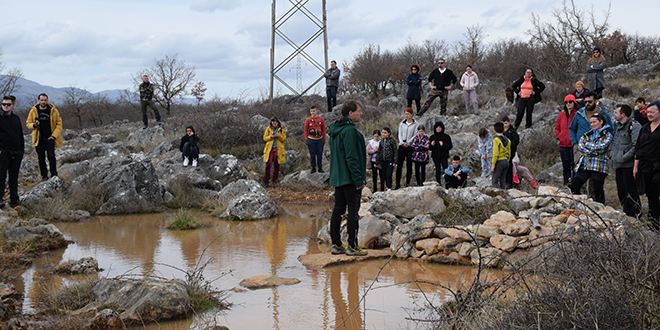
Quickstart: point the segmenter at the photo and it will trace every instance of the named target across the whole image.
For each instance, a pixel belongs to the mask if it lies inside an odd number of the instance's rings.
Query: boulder
[[[200,157],[200,166],[206,171],[209,177],[220,182],[221,184],[226,185],[237,180],[246,178],[246,170],[239,164],[238,160],[235,156],[226,154],[220,154],[214,158],[212,163],[205,165],[206,162]]]
[[[300,280],[295,278],[284,278],[272,275],[259,275],[244,279],[239,284],[250,289],[260,289],[265,288],[276,287],[282,285],[292,285],[300,283]]]
[[[450,189],[446,190],[447,198],[454,200],[465,206],[471,206],[487,204],[493,202],[493,198],[487,195],[482,193],[478,188],[474,187],[470,187],[462,189]]]
[[[529,234],[532,228],[532,222],[529,220],[522,220],[521,220],[501,226],[500,229],[505,235],[514,236],[521,236]]]
[[[254,193],[269,194],[258,182],[254,180],[241,179],[234,182],[227,184],[220,192],[217,196],[218,200],[224,205],[227,205],[230,200],[238,196],[248,193]]]
[[[159,125],[156,126],[147,128],[148,129],[140,129],[134,130],[130,132],[126,139],[126,144],[130,146],[152,147],[166,141],[164,129]]]
[[[100,157],[112,154],[127,154],[131,151],[122,141],[116,141],[118,142],[104,143],[94,145],[90,142],[85,142],[93,145],[91,147],[77,148],[64,148],[58,155],[58,161],[62,163],[75,163]]]
[[[385,234],[389,233],[391,230],[391,226],[389,222],[378,217],[371,215],[366,215],[359,220],[358,239],[358,243],[359,247],[366,249],[375,247],[374,242],[380,237]]]
[[[445,264],[471,265],[471,259],[462,256],[456,252],[451,252],[447,255],[441,254],[431,255],[428,259],[429,262]]]
[[[267,219],[277,214],[277,205],[270,195],[259,192],[249,192],[232,198],[228,203],[226,209],[221,216],[224,217],[234,217],[243,220],[250,220]]]
[[[429,215],[420,215],[420,216],[413,218],[410,222],[396,227],[392,234],[390,249],[397,257],[406,258],[410,256],[414,249],[413,243],[418,240],[431,237],[433,230],[436,225]]]
[[[100,270],[98,266],[98,261],[91,257],[86,257],[78,260],[74,260],[66,261],[56,266],[55,272],[59,274],[91,274],[98,273]]]
[[[495,248],[475,248],[470,254],[471,261],[473,265],[478,265],[480,264],[486,267],[498,267],[502,258],[502,252]]]
[[[301,187],[321,189],[325,187],[328,181],[330,176],[328,172],[322,173],[311,173],[311,170],[305,170],[298,172],[289,174],[285,176],[281,183],[284,185],[303,186]]]
[[[406,108],[407,103],[405,98],[398,97],[394,96],[389,96],[379,101],[378,106],[378,108],[385,110],[398,112],[405,108]],[[429,126],[432,127],[434,126]]]
[[[426,255],[432,255],[438,253],[440,249],[439,250],[438,245],[440,241],[440,239],[436,238],[428,238],[426,239],[418,240],[415,244],[415,248],[419,250],[423,250]]]
[[[516,217],[512,213],[504,211],[499,211],[495,214],[491,215],[491,217],[485,221],[484,222],[483,224],[487,226],[499,227],[512,223],[516,221]]]
[[[520,240],[520,238],[503,235],[496,235],[491,237],[489,241],[492,246],[501,251],[511,251],[516,248]]]
[[[65,192],[64,184],[64,180],[57,176],[55,176],[46,181],[40,183],[35,186],[30,190],[23,195],[21,202],[26,208],[30,208],[34,206],[42,200],[57,195],[61,195]]]
[[[135,279],[122,278],[118,279],[101,278],[93,289],[96,300],[84,307],[83,310],[90,310],[109,305],[116,306],[115,310],[123,310],[119,315],[122,322],[127,325],[141,325],[145,322],[152,322],[182,318],[192,313],[192,301],[187,292],[185,283],[180,280],[164,280],[151,278]]]
[[[220,191],[224,185],[218,180],[212,179],[209,175],[209,166],[213,163],[213,159],[209,155],[203,154],[199,157],[198,167],[189,166],[185,167],[181,164],[180,156],[171,157],[160,162],[155,167],[160,181],[165,183],[167,188],[171,181],[178,181],[185,182],[197,188],[215,191]],[[203,166],[204,163],[208,166]]]
[[[97,187],[103,191],[106,199],[97,212],[99,214],[125,214],[146,212],[156,210],[163,200],[163,189],[158,183],[158,177],[150,159],[142,153],[126,155],[111,155],[79,163],[79,167],[84,167],[88,169],[85,173],[73,180],[70,189],[87,190],[91,186]]]
[[[374,214],[388,213],[405,218],[413,218],[421,214],[434,214],[441,213],[446,208],[442,196],[442,191],[445,189],[438,186],[424,186],[422,187],[412,187],[386,192],[377,192],[373,194],[372,203],[372,207],[368,210]]]

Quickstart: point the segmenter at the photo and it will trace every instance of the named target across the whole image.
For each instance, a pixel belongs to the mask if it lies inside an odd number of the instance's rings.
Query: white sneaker
[[[198,163],[197,159],[193,159],[192,164],[193,167],[197,167]]]
[[[391,188],[388,188],[387,191],[390,192],[391,190]]]
[[[185,167],[189,165],[189,159],[188,157],[184,157],[183,166]]]

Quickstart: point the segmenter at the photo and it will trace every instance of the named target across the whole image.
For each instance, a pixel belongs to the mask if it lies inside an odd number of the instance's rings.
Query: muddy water
[[[111,277],[124,274],[156,275],[168,278],[184,278],[185,274],[180,270],[188,270],[212,258],[204,272],[206,279],[215,279],[213,285],[222,291],[237,287],[242,279],[258,275],[272,275],[301,279],[297,285],[229,293],[228,300],[235,305],[228,311],[208,312],[186,320],[164,323],[146,329],[186,329],[206,324],[226,325],[231,329],[397,329],[418,328],[416,324],[408,320],[426,317],[418,310],[429,302],[436,304],[448,297],[447,292],[431,284],[418,284],[413,281],[426,281],[456,287],[460,281],[471,280],[475,270],[471,268],[437,265],[396,260],[387,263],[385,259],[332,267],[320,270],[308,269],[297,260],[298,256],[311,253],[329,252],[329,246],[317,245],[314,237],[325,221],[317,219],[311,215],[329,211],[330,205],[314,206],[285,205],[280,207],[280,216],[266,221],[248,222],[220,221],[201,213],[194,216],[208,227],[192,231],[169,231],[164,227],[173,214],[159,214],[96,218],[88,222],[71,224],[56,224],[67,238],[75,242],[67,247],[35,262],[34,266],[22,274],[16,284],[27,293],[23,309],[28,312],[47,288],[55,288],[81,278],[74,276],[63,277],[50,274],[50,267],[62,261],[91,256],[97,259],[103,275]],[[372,286],[365,299],[361,300],[369,286]]]

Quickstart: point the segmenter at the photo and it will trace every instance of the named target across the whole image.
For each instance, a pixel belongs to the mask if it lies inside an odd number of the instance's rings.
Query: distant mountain
[[[61,87],[59,88],[50,86],[42,85],[34,81],[22,78],[18,78],[18,85],[20,85],[20,89],[13,95],[17,97],[17,109],[26,109],[37,103],[37,96],[42,93],[46,93],[49,97],[49,101],[59,107],[65,97],[65,89],[68,87]],[[124,90],[118,89],[113,90],[106,90],[95,93],[92,93],[82,90],[89,95],[104,95],[108,100],[113,102],[119,99],[120,95]],[[196,100],[193,98],[184,98],[184,104],[196,104]]]

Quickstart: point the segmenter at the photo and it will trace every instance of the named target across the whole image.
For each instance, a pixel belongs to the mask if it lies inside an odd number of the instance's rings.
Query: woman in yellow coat
[[[273,172],[272,181],[275,185],[278,179],[279,171],[279,164],[284,164],[286,160],[286,156],[284,147],[284,143],[286,140],[286,133],[284,128],[281,123],[276,117],[271,117],[270,124],[263,135],[263,139],[266,143],[264,150],[263,160],[266,164],[264,180],[264,186],[268,186],[271,175],[271,164],[273,164]]]

